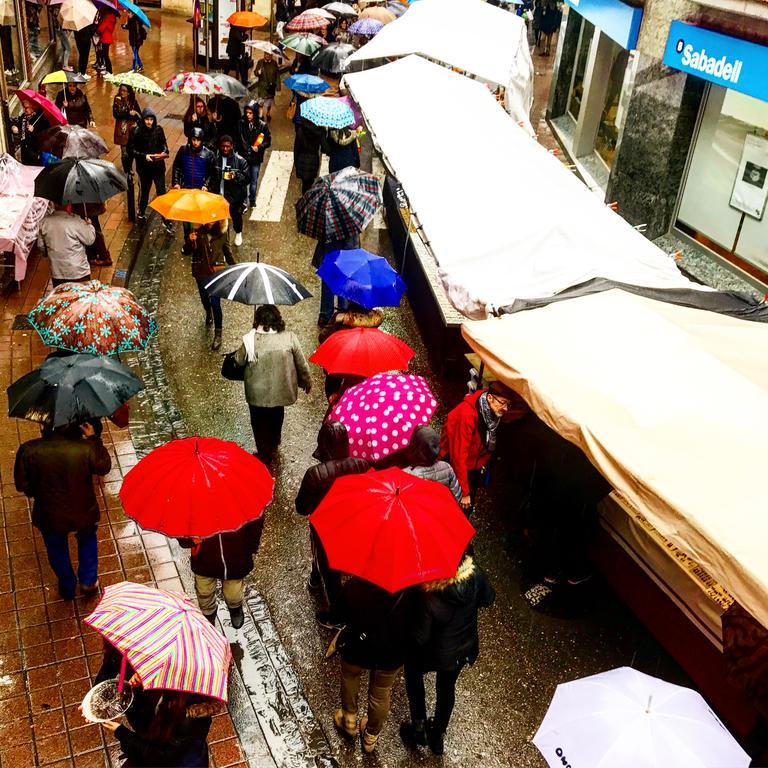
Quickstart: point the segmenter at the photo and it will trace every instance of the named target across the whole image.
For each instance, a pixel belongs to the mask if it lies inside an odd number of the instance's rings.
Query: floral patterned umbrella
[[[193,72],[179,72],[167,82],[164,88],[165,92],[182,93],[192,95],[204,95],[223,94],[223,89],[211,76],[203,73]]]
[[[64,283],[55,289],[30,311],[27,317],[46,345],[83,353],[110,355],[144,349],[157,329],[157,323],[136,300],[133,294],[127,289],[105,285],[95,279],[85,283]]]
[[[393,453],[408,446],[414,430],[421,425],[428,424],[437,407],[437,402],[425,379],[418,375],[380,373],[347,390],[332,411],[331,419],[343,423],[349,432],[351,456],[364,458],[372,462],[380,461]]]
[[[385,25],[380,21],[368,18],[361,18],[354,22],[349,28],[349,32],[353,34],[372,37],[382,30]]]

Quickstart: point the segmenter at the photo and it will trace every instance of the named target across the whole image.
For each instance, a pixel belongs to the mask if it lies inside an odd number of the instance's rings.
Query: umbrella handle
[[[118,692],[122,693],[124,685],[127,661],[127,654],[123,653],[122,658],[118,681]]]

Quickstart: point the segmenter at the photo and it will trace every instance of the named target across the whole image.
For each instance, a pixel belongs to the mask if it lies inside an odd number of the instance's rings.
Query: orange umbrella
[[[198,224],[205,224],[229,218],[229,205],[223,196],[198,189],[174,189],[156,198],[149,205],[166,219]]]
[[[240,11],[232,14],[227,20],[231,25],[247,29],[264,26],[268,23],[268,19],[253,11]]]

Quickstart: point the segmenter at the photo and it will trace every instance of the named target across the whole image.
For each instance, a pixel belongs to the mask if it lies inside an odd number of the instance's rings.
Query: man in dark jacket
[[[320,168],[321,154],[321,145],[324,135],[324,130],[300,116],[299,111],[300,98],[297,98],[297,107],[296,111],[297,117],[294,121],[296,129],[294,147],[294,163],[297,177],[302,181],[302,194],[308,191],[317,177]]]
[[[251,207],[255,206],[260,169],[263,162],[266,149],[271,145],[271,134],[267,124],[261,119],[259,102],[251,100],[244,107],[243,116],[238,125],[237,150],[249,163],[249,203]]]
[[[136,167],[140,182],[140,190],[138,211],[137,218],[144,221],[151,188],[154,182],[157,196],[165,194],[166,189],[165,176],[166,172],[165,159],[169,157],[169,151],[163,128],[158,125],[155,112],[150,108],[145,108],[142,112],[142,119],[134,128],[129,145],[129,151],[136,162]],[[166,227],[171,231],[169,223]]]
[[[81,424],[44,431],[41,438],[28,441],[21,445],[15,458],[14,479],[17,490],[33,498],[32,522],[40,531],[46,547],[49,562],[58,579],[60,596],[66,600],[74,599],[76,586],[79,580],[83,594],[92,594],[98,591],[98,558],[96,529],[100,514],[93,487],[92,475],[104,476],[112,469],[110,456],[91,424]],[[78,544],[78,573],[76,578],[70,559],[68,537],[69,532],[75,532]]]
[[[295,502],[296,510],[301,515],[306,517],[313,513],[327,494],[336,479],[342,476],[366,472],[369,468],[368,462],[362,458],[349,457],[349,437],[345,426],[339,422],[327,422],[321,427],[318,437],[318,446],[313,455],[320,462],[306,470]],[[313,556],[312,570],[307,583],[308,587],[313,590],[324,588],[329,606],[329,610],[316,612],[318,622],[327,627],[336,627],[340,626],[335,610],[337,598],[341,588],[340,574],[330,569],[325,551],[313,528],[309,527]]]
[[[219,194],[223,195],[229,204],[230,217],[232,221],[234,234],[234,245],[239,247],[242,243],[243,215],[244,204],[247,198],[248,175],[249,171],[248,162],[239,154],[234,151],[234,142],[231,136],[224,134],[219,140],[219,151],[215,160],[215,168],[216,178],[214,187]]]

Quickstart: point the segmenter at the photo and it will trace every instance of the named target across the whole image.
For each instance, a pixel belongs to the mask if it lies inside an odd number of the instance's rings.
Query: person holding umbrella
[[[64,87],[56,96],[55,103],[58,108],[65,112],[67,118],[67,122],[72,125],[78,125],[84,128],[95,127],[95,123],[90,105],[87,96],[83,93],[75,82],[67,82]]]
[[[37,136],[51,126],[41,107],[36,106],[31,100],[22,98],[22,114],[10,120],[11,134],[20,147],[20,153],[21,163],[25,165],[42,165],[41,159],[37,141]]]
[[[165,159],[169,157],[169,149],[163,128],[158,125],[156,115],[152,109],[147,107],[141,113],[141,120],[136,126],[131,137],[129,145],[129,153],[136,161],[136,167],[140,182],[140,191],[137,218],[141,221],[146,219],[146,210],[152,185],[154,184],[157,196],[166,194],[165,176],[166,172]],[[169,234],[173,233],[172,225],[166,221],[165,226]]]
[[[271,146],[271,134],[267,123],[261,119],[259,101],[251,100],[244,107],[243,116],[238,125],[237,144],[239,153],[248,161],[249,175],[248,200],[250,207],[255,207],[260,171],[266,150]]]
[[[235,76],[239,76],[242,82],[247,85],[248,79],[248,67],[243,67],[243,59],[246,55],[244,42],[247,38],[247,31],[237,26],[230,26],[229,35],[226,47],[227,59],[223,66],[222,72],[226,75],[232,70],[235,72]]]
[[[347,167],[360,168],[360,156],[356,131],[349,127],[339,129],[329,129],[323,145],[323,152],[329,156],[329,173],[333,173]]]
[[[144,69],[139,53],[140,49],[147,37],[147,29],[139,17],[135,14],[129,11],[128,14],[128,21],[122,27],[128,31],[129,44],[132,50],[133,56],[133,62],[132,71],[141,73]]]
[[[194,129],[200,129],[203,133],[203,144],[209,149],[213,151],[216,145],[216,135],[217,129],[215,121],[204,99],[200,96],[192,96],[187,110],[183,118],[184,134],[189,140]]]
[[[279,66],[272,53],[266,51],[263,56],[256,65],[254,73],[257,81],[257,94],[264,110],[264,117],[267,122],[271,121],[271,113],[276,95],[281,89],[281,83],[279,75]]]
[[[301,181],[301,187],[302,195],[310,189],[318,175],[321,161],[321,145],[324,135],[324,129],[317,126],[299,115],[298,108],[295,123],[294,160],[296,175]]]
[[[49,261],[49,267],[54,288],[66,282],[88,282],[91,278],[90,264],[87,256],[86,248],[94,243],[96,238],[96,231],[90,219],[80,217],[72,213],[69,206],[55,203],[53,212],[45,217],[39,227],[38,244]]]
[[[128,174],[132,171],[133,161],[129,146],[134,130],[141,117],[141,108],[132,87],[126,84],[121,84],[113,100],[112,111],[115,122],[113,137],[115,145],[120,146],[123,171]]]
[[[219,192],[229,203],[230,216],[234,232],[234,245],[239,247],[242,243],[243,217],[243,211],[247,200],[249,177],[249,163],[244,157],[234,151],[234,142],[231,136],[223,135],[219,140],[219,151],[215,160],[216,177],[215,184]]]

